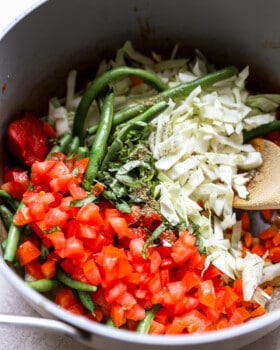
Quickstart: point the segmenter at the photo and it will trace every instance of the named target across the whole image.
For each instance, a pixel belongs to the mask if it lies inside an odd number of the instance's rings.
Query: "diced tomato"
[[[102,217],[99,211],[99,207],[96,204],[92,203],[88,203],[79,209],[79,210],[76,216],[76,219],[82,223],[85,223],[91,225],[95,225],[99,226],[104,224],[103,218]]]
[[[1,185],[1,189],[2,189],[9,193],[12,197],[16,199],[21,200],[22,196],[29,186],[29,179],[26,171],[22,169],[15,167],[11,167],[13,168],[5,169],[4,179],[5,183]]]
[[[61,210],[61,209],[57,207],[55,208],[50,208],[49,210],[46,214],[44,220],[46,224],[47,227],[50,228],[58,226],[62,228],[64,226],[68,219],[68,217],[67,213]]]
[[[74,294],[70,288],[66,287],[62,287],[56,294],[55,299],[55,303],[60,306],[66,309],[68,309],[76,304],[77,304],[78,300],[74,295]]]
[[[41,265],[42,274],[43,274],[45,278],[50,279],[52,279],[56,274],[56,264],[54,260],[50,260],[48,261],[47,261]]]
[[[131,320],[138,321],[142,320],[144,319],[146,315],[146,311],[145,311],[144,307],[142,307],[139,303],[135,303],[129,310],[126,310],[126,317]]]
[[[198,291],[198,296],[200,303],[209,307],[209,308],[213,308],[215,307],[216,299],[214,287],[212,280],[205,280],[200,283]]]
[[[85,275],[89,282],[94,285],[98,286],[101,282],[102,278],[98,267],[94,260],[95,259],[90,259],[84,264],[83,269]]]
[[[47,238],[51,240],[52,244],[56,250],[64,249],[66,245],[66,239],[63,232],[61,231],[53,231],[47,235]]]
[[[30,262],[25,264],[24,266],[25,270],[25,272],[33,277],[38,280],[44,278],[44,276],[42,272],[41,265],[38,259],[35,259]]]
[[[39,257],[41,254],[40,250],[37,247],[32,241],[28,240],[26,240],[26,241],[19,245],[19,246],[17,250],[17,255],[19,259],[21,265],[23,266]]]
[[[129,229],[126,221],[124,217],[111,217],[108,219],[112,227],[117,234],[120,240],[121,239],[125,237],[129,237]]]
[[[122,307],[122,306],[117,304],[113,304],[111,307],[111,317],[113,321],[115,327],[119,328],[120,327],[126,323],[126,316],[125,311]]]
[[[82,257],[84,253],[84,248],[83,243],[81,240],[74,237],[69,237],[71,238],[66,239],[66,243],[65,248],[63,252],[63,257],[72,258],[74,259]]]

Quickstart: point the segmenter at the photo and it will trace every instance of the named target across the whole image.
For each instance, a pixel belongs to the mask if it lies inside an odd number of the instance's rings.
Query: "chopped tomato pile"
[[[19,225],[29,225],[33,232],[23,234],[17,250],[17,257],[26,274],[37,280],[52,279],[61,271],[73,280],[96,286],[96,291],[88,293],[95,308],[91,311],[82,303],[76,290],[61,283],[56,290],[54,301],[60,306],[75,314],[83,315],[97,322],[106,323],[111,320],[115,327],[124,327],[130,330],[137,330],[137,326],[146,316],[147,312],[156,306],[155,315],[149,327],[149,334],[175,334],[188,333],[195,334],[236,325],[264,313],[265,309],[256,303],[243,300],[242,283],[241,278],[231,282],[212,264],[205,271],[205,258],[198,250],[195,236],[183,229],[179,232],[166,230],[146,248],[145,243],[147,239],[161,223],[161,217],[157,212],[145,210],[139,206],[133,206],[131,213],[122,213],[100,195],[103,189],[101,184],[97,184],[91,193],[85,191],[81,185],[89,158],[78,160],[74,158],[69,159],[63,153],[56,153],[50,159],[43,161],[36,161],[31,165],[30,183],[27,183],[25,171],[19,177],[18,169],[8,173],[7,182],[3,187],[15,197],[22,198],[23,205],[14,216],[14,224]],[[250,242],[252,238],[245,233],[245,249],[255,249]],[[275,235],[264,242],[280,241]]]

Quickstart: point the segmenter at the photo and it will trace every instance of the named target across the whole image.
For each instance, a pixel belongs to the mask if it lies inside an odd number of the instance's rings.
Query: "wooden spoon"
[[[256,138],[251,142],[255,149],[261,153],[263,160],[263,164],[258,168],[255,176],[249,183],[247,187],[249,194],[249,198],[248,200],[235,196],[233,203],[233,207],[239,209],[253,210],[274,209],[280,209],[280,148],[274,143],[264,139]]]

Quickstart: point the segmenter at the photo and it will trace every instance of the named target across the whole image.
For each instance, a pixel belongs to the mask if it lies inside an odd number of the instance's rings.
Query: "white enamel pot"
[[[251,82],[255,89],[268,92],[279,91],[280,83],[280,32],[279,16],[280,4],[278,0],[237,0],[233,1],[217,0],[117,0],[52,0],[43,1],[19,18],[5,31],[0,34],[0,85],[2,89],[0,96],[0,169],[3,170],[3,159],[5,154],[4,137],[7,123],[27,109],[41,115],[47,108],[48,99],[55,95],[63,95],[67,73],[73,68],[83,72],[88,69],[93,70],[96,64],[104,57],[108,57],[129,38],[136,47],[147,51],[153,49],[158,51],[171,50],[174,44],[180,42],[185,50],[191,52],[197,47],[212,61],[220,65],[234,64],[241,68],[250,64],[251,75],[255,78]],[[234,350],[253,342],[280,326],[280,311],[274,311],[240,326],[196,336],[157,336],[141,335],[123,330],[112,329],[66,312],[41,295],[27,287],[19,276],[2,260],[2,250],[0,256],[0,272],[8,281],[37,312],[42,315],[40,319],[0,316],[0,323],[18,323],[36,327],[42,327],[49,331],[66,334],[97,349],[133,350],[180,349],[205,350],[223,349]],[[1,228],[0,240],[4,239],[6,232]]]

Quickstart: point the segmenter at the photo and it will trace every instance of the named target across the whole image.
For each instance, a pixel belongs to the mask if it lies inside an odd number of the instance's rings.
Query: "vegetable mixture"
[[[194,334],[221,329],[242,323],[265,313],[280,274],[280,216],[269,209],[259,213],[267,226],[257,237],[251,231],[250,212],[235,212],[232,205],[235,194],[246,199],[249,195],[246,186],[262,162],[261,155],[248,143],[252,138],[262,136],[280,144],[278,110],[280,96],[272,94],[251,94],[245,86],[250,72],[248,66],[240,71],[234,66],[218,69],[197,50],[192,58],[177,58],[177,45],[168,58],[153,52],[148,56],[136,51],[128,40],[118,51],[114,59],[101,62],[95,78],[78,91],[76,81],[77,71],[70,72],[67,82],[67,91],[65,99],[55,97],[50,100],[48,116],[39,119],[29,112],[9,124],[7,131],[7,145],[14,158],[6,165],[4,180],[0,192],[1,201],[0,214],[8,232],[7,238],[2,244],[5,260],[14,265],[23,273],[26,283],[32,288],[47,295],[58,305],[73,313],[110,326],[151,334]]]

